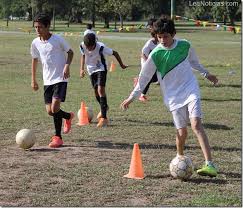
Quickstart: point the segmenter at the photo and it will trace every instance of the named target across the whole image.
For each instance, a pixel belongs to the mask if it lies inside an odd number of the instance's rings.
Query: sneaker
[[[142,102],[146,102],[148,99],[145,95],[141,95],[139,98],[140,101]]]
[[[197,173],[202,176],[206,176],[215,177],[217,176],[217,169],[212,165],[204,165],[202,168],[197,170]]]
[[[57,148],[63,145],[63,141],[60,136],[53,136],[50,145],[49,143],[49,147],[53,148]]]
[[[74,113],[72,112],[70,112],[71,116],[70,119],[66,119],[64,120],[64,124],[63,133],[66,134],[70,132],[71,128],[71,124],[72,120],[74,117]]]
[[[108,119],[106,118],[100,118],[99,123],[98,121],[97,127],[107,127],[108,125]]]

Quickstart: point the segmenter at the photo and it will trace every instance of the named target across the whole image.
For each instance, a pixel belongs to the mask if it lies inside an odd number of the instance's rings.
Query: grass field
[[[122,71],[117,65],[116,71],[108,74],[107,89],[110,124],[108,128],[96,129],[97,122],[95,118],[90,125],[81,127],[74,125],[71,133],[63,136],[65,144],[61,149],[49,149],[48,144],[53,133],[53,127],[52,118],[46,115],[43,99],[43,88],[34,93],[30,87],[31,75],[31,58],[29,52],[30,44],[35,34],[12,34],[0,33],[1,44],[0,53],[0,71],[1,75],[0,90],[1,102],[0,139],[0,206],[150,206],[219,206],[242,207],[242,202],[241,105],[241,60],[240,35],[221,31],[191,31],[177,30],[177,37],[185,38],[191,41],[197,52],[202,64],[218,77],[220,84],[214,88],[208,81],[197,75],[201,87],[202,103],[202,109],[204,113],[203,123],[211,144],[214,160],[219,170],[219,174],[217,178],[202,177],[194,173],[188,181],[176,180],[170,177],[169,168],[169,163],[176,154],[175,141],[175,131],[170,114],[162,103],[163,102],[158,85],[151,85],[149,92],[149,100],[146,104],[135,101],[126,112],[121,111],[119,106],[123,99],[128,96],[133,86],[133,78],[139,73],[140,51],[149,35],[148,33],[130,34],[122,35],[118,33],[104,33],[98,38],[108,46],[119,52],[125,64],[131,66],[126,70]],[[79,79],[79,43],[82,37],[73,36],[66,38],[75,52],[66,101],[62,106],[64,110],[77,112],[81,101],[85,101],[87,105],[92,106],[96,115],[99,111],[99,107],[95,101],[90,83],[89,78]],[[142,180],[133,180],[122,177],[128,173],[131,157],[133,143],[139,143],[142,156],[144,171],[147,177]],[[28,152],[18,148],[15,142],[15,136],[18,131],[24,128],[34,129],[38,142]],[[185,153],[191,157],[195,168],[201,167],[204,160],[198,143],[189,126],[189,133]],[[38,69],[38,83],[42,86],[41,67]],[[111,62],[112,58],[108,56],[107,61]]]

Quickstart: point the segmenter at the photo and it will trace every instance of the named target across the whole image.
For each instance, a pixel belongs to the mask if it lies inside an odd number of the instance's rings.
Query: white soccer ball
[[[190,178],[193,172],[193,167],[192,160],[187,156],[178,156],[180,157],[175,157],[171,162],[169,166],[171,175],[175,178],[181,179],[183,179],[181,180]]]
[[[16,142],[20,148],[27,149],[31,148],[35,143],[36,139],[35,135],[33,131],[29,129],[23,129],[19,131],[16,136]]]
[[[91,122],[93,118],[94,115],[93,110],[91,107],[85,107],[88,114],[88,118],[89,122]],[[77,114],[78,119],[80,119],[80,110],[81,112],[80,108]]]

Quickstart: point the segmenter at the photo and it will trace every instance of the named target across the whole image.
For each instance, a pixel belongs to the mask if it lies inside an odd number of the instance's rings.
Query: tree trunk
[[[123,30],[123,18],[121,14],[119,14],[120,22],[120,26]]]
[[[55,31],[55,0],[53,2],[53,31]]]
[[[96,28],[95,27],[95,1],[93,0],[93,4],[92,15],[91,19],[92,21],[92,27]]]
[[[105,16],[105,24],[104,28],[109,28],[109,17]]]

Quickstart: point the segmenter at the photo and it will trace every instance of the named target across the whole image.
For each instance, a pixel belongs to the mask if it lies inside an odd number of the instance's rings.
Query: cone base
[[[146,177],[144,176],[139,176],[141,177],[137,176],[133,176],[129,174],[127,174],[122,177],[124,177],[132,179],[144,179]]]
[[[81,124],[77,123],[76,125],[78,126],[82,126],[89,125],[89,123],[85,124]]]

